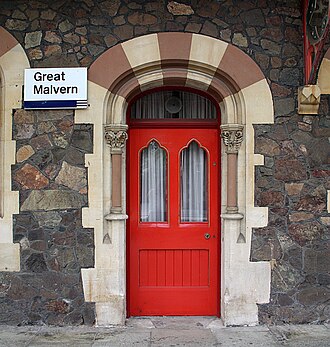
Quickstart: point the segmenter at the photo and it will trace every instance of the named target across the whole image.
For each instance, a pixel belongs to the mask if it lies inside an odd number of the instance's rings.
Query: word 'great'
[[[33,93],[37,95],[42,94],[78,94],[78,87],[76,86],[63,86],[45,85],[47,86],[39,85],[34,85],[33,89]],[[60,73],[46,73],[36,72],[34,75],[34,80],[38,82],[49,81],[57,81],[55,82],[61,81],[65,81],[65,73],[64,71]]]
[[[36,72],[34,75],[34,80],[37,81],[46,81],[44,80],[51,81],[65,81],[65,73],[64,71],[60,73],[46,73]]]

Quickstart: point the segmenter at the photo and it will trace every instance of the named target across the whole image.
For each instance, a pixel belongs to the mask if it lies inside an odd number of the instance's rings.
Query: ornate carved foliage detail
[[[223,139],[224,143],[226,147],[226,153],[232,153],[237,154],[243,140],[243,126],[238,124],[227,124],[221,126],[222,132],[221,131],[221,136]]]
[[[128,137],[127,132],[127,126],[123,125],[106,125],[105,128],[105,138],[107,142],[110,146],[111,147],[111,151],[116,152],[122,152],[122,150],[125,146]]]

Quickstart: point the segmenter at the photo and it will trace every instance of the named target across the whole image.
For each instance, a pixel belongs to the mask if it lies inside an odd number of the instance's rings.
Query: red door
[[[219,315],[219,249],[220,241],[219,218],[219,135],[217,129],[131,129],[129,136],[129,202],[128,209],[129,221],[128,250],[129,254],[128,283],[128,298],[129,316],[151,315]]]

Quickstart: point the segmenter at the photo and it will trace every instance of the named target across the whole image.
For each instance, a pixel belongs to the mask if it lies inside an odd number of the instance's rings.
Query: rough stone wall
[[[319,322],[329,320],[330,314],[329,298],[330,271],[329,258],[330,217],[326,207],[326,194],[330,187],[330,168],[329,163],[330,147],[328,139],[330,132],[329,96],[322,96],[319,116],[299,116],[293,112],[283,118],[282,114],[277,114],[275,126],[257,127],[256,152],[264,154],[266,166],[256,169],[256,200],[259,206],[269,206],[269,223],[267,227],[254,230],[251,254],[252,261],[271,260],[273,265],[271,302],[259,308],[260,320],[270,323],[284,322],[296,323]]]
[[[303,84],[303,60],[301,2],[297,0],[285,1],[260,0],[224,1],[220,0],[190,1],[158,1],[100,0],[0,1],[0,24],[16,37],[26,51],[32,67],[77,66],[89,66],[104,51],[118,43],[145,34],[164,31],[182,31],[198,33],[221,39],[237,46],[251,56],[259,65],[269,82],[275,102],[275,125],[256,126],[256,152],[265,155],[265,166],[256,168],[256,205],[269,207],[269,226],[254,230],[250,261],[271,260],[273,265],[271,303],[259,307],[261,322],[273,323],[288,322],[318,322],[329,319],[329,215],[326,210],[326,190],[330,190],[329,143],[329,98],[323,96],[319,116],[297,116],[297,87]],[[93,322],[93,306],[83,302],[79,268],[92,266],[93,231],[81,228],[81,207],[87,204],[86,172],[83,166],[83,154],[91,151],[91,128],[74,125],[74,113],[60,111],[27,112],[17,109],[14,113],[14,137],[17,141],[17,164],[13,168],[13,189],[20,191],[21,211],[15,218],[15,241],[21,242],[22,273],[1,273],[1,322],[20,323],[44,321],[50,324],[89,323]],[[72,205],[64,209],[48,208],[54,199],[69,200]],[[34,211],[34,201],[41,198],[45,200],[45,211]],[[76,178],[71,180],[64,173],[69,173]],[[8,307],[10,314],[4,314]]]
[[[94,305],[84,301],[80,271],[81,267],[94,267],[94,243],[93,230],[81,228],[81,207],[87,206],[87,179],[84,164],[84,154],[92,152],[92,127],[88,125],[74,125],[73,111],[35,111],[15,110],[13,116],[13,136],[17,145],[16,165],[12,167],[13,189],[20,192],[20,214],[14,217],[14,242],[19,242],[21,247],[21,273],[0,273],[0,319],[1,323],[18,324],[91,324],[95,321]]]

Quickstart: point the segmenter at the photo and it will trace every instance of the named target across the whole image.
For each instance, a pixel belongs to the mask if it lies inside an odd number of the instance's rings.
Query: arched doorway
[[[127,201],[128,226],[127,269],[128,314],[133,316],[150,315],[219,315],[219,298],[220,204],[220,183],[219,108],[209,99],[197,92],[173,88],[146,93],[132,102],[128,109],[128,137],[127,174],[128,178]]]
[[[221,152],[221,199],[220,203],[221,219],[221,287],[220,292],[221,316],[225,324],[256,324],[258,320],[257,304],[268,302],[270,290],[270,262],[250,263],[251,234],[252,228],[267,225],[267,208],[254,207],[254,165],[263,165],[263,156],[254,154],[254,124],[273,123],[273,102],[267,81],[254,61],[237,48],[225,42],[201,35],[185,33],[158,33],[135,38],[109,49],[94,62],[89,71],[89,100],[91,107],[86,112],[76,111],[76,122],[93,122],[95,138],[93,155],[88,155],[86,162],[89,170],[89,207],[83,210],[83,226],[94,228],[95,242],[95,268],[82,270],[85,299],[96,303],[97,325],[122,324],[126,317],[127,300],[126,283],[126,243],[127,221],[126,199],[127,195],[126,176],[126,147],[127,133],[126,112],[129,102],[140,93],[154,88],[167,86],[193,88],[213,97],[221,110],[222,134],[225,140]]]

